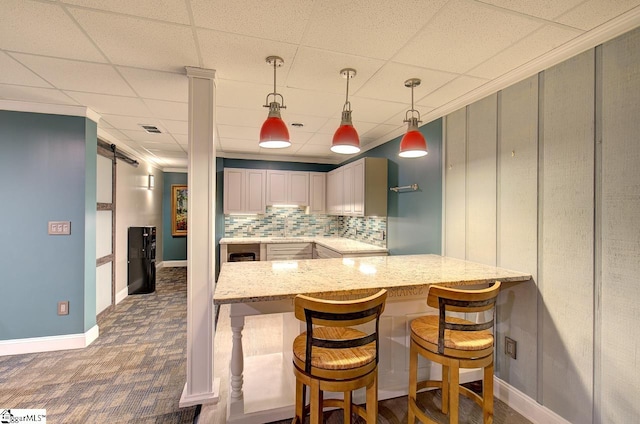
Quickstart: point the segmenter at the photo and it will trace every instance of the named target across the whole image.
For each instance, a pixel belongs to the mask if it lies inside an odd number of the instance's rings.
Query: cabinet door
[[[343,177],[344,175],[342,167],[327,174],[327,205],[328,213],[332,215],[341,215],[343,212]]]
[[[224,171],[224,182],[223,209],[225,214],[232,213],[239,213],[244,212],[246,198],[244,189],[245,171],[244,169],[238,169],[226,168]]]
[[[265,195],[265,186],[266,174],[265,170],[260,170],[246,169],[246,209],[242,212],[255,213],[265,213],[266,200]]]
[[[352,164],[344,166],[343,173],[344,173],[343,180],[343,215],[353,215],[354,211],[354,168]]]
[[[309,172],[288,172],[288,199],[287,203],[302,206],[309,206]]]
[[[270,205],[278,204],[281,205],[288,204],[287,187],[287,179],[288,175],[287,171],[280,171],[266,170],[266,176],[267,180],[266,185],[267,194],[266,199],[266,203]]]
[[[364,160],[360,160],[353,163],[352,188],[351,196],[352,194],[352,214],[360,216],[364,216],[365,210],[365,164]]]
[[[316,172],[318,173],[312,172],[308,174],[310,179],[309,201],[309,211],[312,213],[325,213],[326,193],[326,173]]]

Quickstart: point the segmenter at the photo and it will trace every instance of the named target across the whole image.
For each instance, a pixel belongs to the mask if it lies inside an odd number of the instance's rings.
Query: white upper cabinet
[[[387,216],[387,196],[388,192],[387,175],[388,164],[386,158],[363,158],[327,173],[327,205],[328,213],[332,215],[365,216]]]
[[[326,197],[326,184],[327,174],[323,172],[309,172],[309,211],[311,213],[325,213]]]
[[[309,206],[309,172],[291,171],[286,171],[266,170],[266,176],[267,180],[266,187],[266,203],[269,205],[279,204]]]
[[[265,213],[265,188],[266,174],[265,170],[247,169],[225,168],[224,175],[223,210],[225,214],[234,213],[240,214],[245,213],[250,214]]]
[[[344,210],[343,201],[343,190],[344,172],[343,168],[338,168],[327,173],[327,183],[326,198],[327,206],[326,204],[327,213],[331,215],[342,215]]]

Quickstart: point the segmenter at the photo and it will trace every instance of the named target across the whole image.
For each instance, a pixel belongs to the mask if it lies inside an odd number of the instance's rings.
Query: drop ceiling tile
[[[0,84],[0,97],[9,100],[16,100],[30,102],[69,105],[76,105],[79,104],[59,90],[46,88],[19,86],[14,85]]]
[[[2,0],[0,4],[0,16],[6,17],[0,26],[0,49],[89,61],[102,62],[107,61],[91,41],[64,11],[58,4],[19,0]]]
[[[147,1],[115,0],[103,1],[105,0],[61,0],[62,3],[113,12],[160,20],[185,24],[189,24],[189,15],[185,2],[178,1],[164,0]]]
[[[69,60],[22,54],[14,54],[15,58],[34,72],[60,89],[126,96],[135,96],[135,94],[114,68],[110,65]],[[87,78],[88,74],[92,77]]]
[[[359,90],[355,94],[360,97],[364,97],[410,104],[411,96],[411,90],[404,85],[405,81],[410,78],[417,78],[421,79],[421,84],[413,89],[415,98],[421,97],[420,93],[428,93],[438,88],[458,76],[458,74],[433,70],[394,62],[389,62],[378,72]]]
[[[188,120],[188,103],[172,102],[161,100],[145,99],[144,102],[152,112],[154,116],[160,119]]]
[[[216,124],[246,126],[260,128],[266,119],[268,114],[268,110],[249,110],[245,109],[224,107],[218,106],[216,109],[216,117],[215,115]]]
[[[320,91],[296,89],[291,88],[283,91],[283,93],[288,112],[304,115],[322,117],[328,118],[333,117],[340,117],[344,104],[345,99],[344,94],[331,93]],[[350,100],[352,103],[352,108],[354,108],[354,98],[350,95]]]
[[[118,67],[118,70],[140,97],[151,99],[164,100],[182,102],[188,102],[188,78],[183,72],[179,73],[173,73],[147,70],[134,68]]]
[[[224,0],[192,0],[191,4],[195,25],[201,27],[227,32],[280,41],[293,42],[299,42],[307,24],[307,20],[311,12],[313,2],[296,0],[236,0],[232,1]],[[247,13],[248,9],[252,13]]]
[[[356,70],[356,75],[349,82],[349,93],[353,94],[382,67],[384,61],[305,47],[301,46],[297,53],[293,64],[286,79],[286,87],[316,90],[320,87],[325,91],[346,95],[346,79],[341,75],[340,71],[345,68],[352,68]]]
[[[394,57],[394,61],[428,68],[457,73],[463,73],[483,62],[543,25],[540,20],[515,14],[509,11],[503,11],[491,6],[465,0],[452,0],[424,29],[421,33],[410,42]]]
[[[221,147],[224,152],[232,152],[255,153],[259,153],[260,149],[256,141],[234,139],[230,139],[220,138],[220,143]]]
[[[165,130],[160,120],[148,117],[136,117],[121,115],[102,114],[102,118],[101,122],[106,122],[120,130],[125,130],[142,131],[141,125],[150,125],[157,126],[160,130]]]
[[[124,134],[118,130],[114,128],[101,128],[101,129],[112,137],[119,141],[129,141],[129,138]]]
[[[184,134],[172,134],[173,138],[181,145],[185,148],[187,148],[189,140],[188,139],[188,135]]]
[[[328,134],[315,133],[312,137],[311,136],[305,144],[306,145],[316,145],[325,146],[328,150],[331,146],[332,142],[332,135]]]
[[[324,157],[332,153],[330,150],[330,145],[305,144],[298,149],[297,154],[305,156],[318,157]],[[348,155],[342,155],[345,159],[349,157]]]
[[[640,5],[640,1],[636,0],[588,0],[554,20],[560,23],[584,30],[590,30]]]
[[[277,81],[283,82],[297,51],[297,45],[210,30],[201,29],[197,31],[204,68],[215,69],[217,78],[229,80],[244,81],[265,84],[273,84],[273,69],[266,61],[266,57],[274,55],[283,58],[284,62],[283,66],[277,69]]]
[[[166,133],[157,134],[149,133],[143,130],[121,130],[121,132],[128,136],[131,140],[139,142],[160,143],[175,143],[175,142],[171,135]]]
[[[484,3],[490,4],[520,13],[545,19],[551,20],[584,1],[585,0],[564,0],[560,1],[556,0],[539,0],[535,1],[527,0],[480,0]]]
[[[216,80],[216,106],[262,110],[268,110],[263,107],[266,100],[266,96],[273,91],[273,83],[269,84],[258,84],[228,80]]]
[[[376,140],[382,138],[386,136],[390,133],[398,129],[401,125],[382,124],[377,126],[369,131],[365,133],[363,133],[363,137],[370,139],[374,139]]]
[[[354,0],[347,2],[328,0],[314,1],[314,8],[302,44],[322,49],[379,59],[389,59],[401,47],[417,33],[446,2],[446,0],[439,0],[426,2],[418,0],[408,0],[384,1]]]
[[[301,128],[306,132],[315,132],[319,130],[326,122],[328,118],[322,117],[318,117],[293,113],[286,112],[282,112],[282,117],[285,122],[290,129],[293,123],[302,123],[304,126]]]
[[[52,86],[20,63],[5,53],[0,51],[0,69],[3,69],[0,73],[0,84],[10,84],[23,85],[35,87],[43,87],[52,88]]]
[[[220,137],[227,139],[241,139],[248,140],[253,139],[258,140],[260,131],[260,128],[252,127],[234,126],[219,124],[217,127]]]
[[[174,136],[178,134],[183,135],[188,135],[188,121],[181,121],[164,119],[161,121],[165,129],[169,132]]]
[[[387,120],[389,116],[396,114],[406,109],[408,104],[410,103],[410,92],[409,94],[409,98],[406,104],[374,99],[362,98],[358,96],[354,96],[352,102],[353,118],[371,123],[383,123]],[[408,91],[405,87],[400,87],[407,91]]]
[[[155,153],[160,152],[170,152],[183,154],[184,152],[182,148],[179,144],[174,141],[174,142],[159,143],[145,142],[140,143],[143,147],[150,151]]]
[[[487,80],[473,77],[461,76],[437,90],[431,93],[418,101],[416,109],[418,109],[422,114],[426,114],[426,109],[430,107],[435,108],[439,107],[479,87],[487,82]]]
[[[309,132],[298,130],[299,129],[289,127],[289,131],[290,137],[293,143],[300,144],[306,143],[314,134],[313,132]]]
[[[583,32],[574,29],[561,27],[553,25],[547,25],[521,40],[468,72],[467,74],[473,76],[490,79],[496,78],[532,60],[557,47],[580,35]]]
[[[70,9],[73,15],[79,23],[110,60],[113,64],[174,72],[184,72],[184,66],[197,66],[199,62],[192,30],[185,26],[111,14],[80,9]]]
[[[101,114],[107,114],[144,117],[152,117],[150,111],[142,101],[138,98],[117,96],[69,91],[66,93],[80,104],[91,108]]]

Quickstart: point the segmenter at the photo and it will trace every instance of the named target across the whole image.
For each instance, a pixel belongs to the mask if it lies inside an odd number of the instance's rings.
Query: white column
[[[185,67],[189,81],[189,151],[188,174],[188,239],[187,262],[188,266],[187,281],[187,375],[185,387],[180,400],[180,407],[217,402],[219,398],[219,379],[214,379],[213,372],[214,309],[212,299],[215,280],[215,214],[216,180],[214,136],[215,132],[215,70]]]

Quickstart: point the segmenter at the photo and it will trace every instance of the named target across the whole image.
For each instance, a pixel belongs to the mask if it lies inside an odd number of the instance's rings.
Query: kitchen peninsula
[[[408,325],[412,319],[430,311],[425,302],[428,287],[434,284],[456,286],[485,284],[497,280],[508,283],[526,282],[532,278],[530,274],[434,255],[407,255],[333,259],[228,263],[222,265],[213,300],[216,305],[230,304],[230,318],[233,340],[230,373],[229,422],[255,423],[272,421],[293,416],[294,394],[295,384],[291,367],[291,342],[300,331],[301,325],[292,315],[294,297],[299,294],[342,299],[367,295],[382,287],[390,291],[386,308],[380,322],[381,330],[379,376],[379,398],[383,399],[405,395],[408,379]],[[246,315],[282,313],[282,350],[277,353],[244,357],[242,346],[242,333]],[[440,370],[421,362],[420,373],[436,377]],[[466,377],[468,381],[475,379],[472,370]]]

